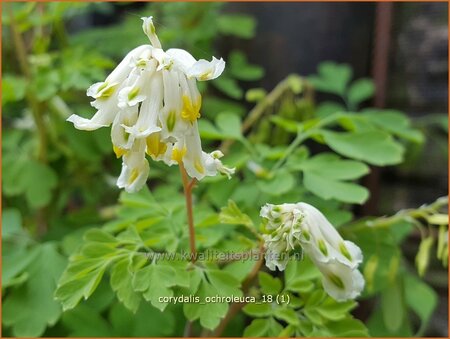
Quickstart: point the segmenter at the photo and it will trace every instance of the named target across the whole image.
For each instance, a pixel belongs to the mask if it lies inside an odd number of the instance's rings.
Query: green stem
[[[47,141],[45,123],[42,112],[42,105],[31,91],[27,91],[26,97],[32,112],[32,113],[38,132],[39,141],[38,158],[42,163],[47,163]],[[27,59],[28,59],[24,41],[22,36],[19,31],[11,7],[9,9],[11,33],[19,65],[21,71],[30,82],[32,75]]]
[[[281,158],[278,160],[276,164],[272,167],[271,172],[275,172],[276,171],[282,166],[285,161],[295,150],[299,145],[311,135],[311,133],[302,133],[298,132],[297,136],[295,138],[288,147]]]
[[[243,122],[241,129],[243,135],[246,132],[262,117],[269,107],[273,106],[286,92],[291,90],[292,86],[292,77],[299,77],[296,75],[289,75],[276,86],[265,98],[258,102],[254,108],[249,112],[246,118]],[[225,140],[219,148],[223,153],[227,153],[228,150],[232,144],[233,144],[234,140]]]
[[[400,221],[411,219],[416,220],[437,212],[443,207],[448,204],[448,197],[441,197],[431,204],[420,207],[417,209],[408,209],[400,211],[394,215],[387,217],[383,217],[373,220],[366,221],[363,223],[358,222],[358,223],[351,224],[347,227],[343,228],[343,231],[347,232],[351,231],[352,232],[367,228],[386,228],[391,226]]]
[[[301,143],[313,135],[319,132],[321,128],[325,126],[335,122],[337,120],[342,117],[342,113],[335,113],[319,121],[314,125],[305,130],[299,130],[295,139],[291,143],[283,155],[272,168],[271,171],[274,172],[278,170],[284,163],[286,159],[290,156]]]

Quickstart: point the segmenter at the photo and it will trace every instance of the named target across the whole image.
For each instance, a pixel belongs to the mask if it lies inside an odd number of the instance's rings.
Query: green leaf
[[[115,237],[108,233],[103,230],[96,228],[94,228],[89,230],[85,233],[83,237],[85,242],[97,242],[102,243],[111,244],[113,245],[118,243],[117,239]]]
[[[324,199],[334,199],[348,203],[355,203],[362,204],[367,200],[369,193],[367,189],[356,184],[352,183],[329,179],[326,177],[318,175],[315,173],[306,171],[304,174],[304,184],[307,189],[318,196]]]
[[[405,310],[404,299],[402,287],[397,279],[389,285],[382,291],[381,296],[381,308],[383,313],[383,317],[384,323],[386,327],[389,331],[394,332],[398,331],[402,325],[405,315]]]
[[[373,81],[370,79],[359,79],[354,81],[350,87],[348,93],[347,98],[348,96],[348,101],[352,107],[356,108],[360,103],[372,97],[375,91],[375,87]]]
[[[257,185],[262,192],[272,195],[277,196],[281,195],[289,191],[293,188],[295,184],[295,180],[294,176],[285,169],[281,169],[280,171],[277,171],[273,177],[269,179],[264,179],[257,181]]]
[[[61,302],[64,310],[68,310],[74,308],[79,303],[82,298],[86,299],[93,293],[100,282],[107,267],[108,263],[101,260],[94,260],[85,260],[72,262],[67,268],[60,280],[58,287],[55,292],[55,298]]]
[[[111,280],[110,280],[112,289],[116,292],[118,298],[128,309],[134,313],[136,313],[140,303],[141,298],[139,294],[137,293],[131,288],[132,284],[133,276],[128,267],[132,264],[129,259],[124,259],[119,261],[112,266],[111,273]]]
[[[2,106],[10,102],[14,102],[22,100],[25,96],[27,85],[26,79],[19,77],[8,75],[3,75],[2,80]]]
[[[321,276],[319,270],[312,264],[311,259],[305,258],[301,261],[291,260],[289,261],[286,267],[285,276],[286,288],[290,289],[289,288],[298,281],[313,281],[317,278]]]
[[[221,140],[225,139],[220,130],[217,128],[209,121],[205,119],[200,119],[198,122],[199,130],[201,138],[204,139]]]
[[[61,307],[58,302],[54,300],[53,295],[56,281],[60,275],[65,265],[65,258],[58,253],[54,244],[49,243],[38,246],[38,255],[33,259],[25,269],[29,277],[23,284],[10,289],[3,302],[2,312],[3,322],[5,326],[11,326],[13,335],[17,337],[37,337],[43,334],[47,326],[53,326],[58,320],[62,312]]]
[[[242,137],[241,130],[241,123],[240,119],[237,115],[232,113],[222,112],[217,117],[215,121],[216,125],[225,137],[231,139],[239,139]]]
[[[320,91],[326,92],[343,96],[345,93],[347,85],[351,78],[352,74],[352,70],[348,65],[342,64],[338,64],[328,61],[320,64],[318,68],[318,75],[309,77],[309,80],[316,89]]]
[[[24,158],[18,158],[17,160],[12,162],[10,165],[2,164],[4,171],[5,171],[3,179],[4,190],[7,195],[15,195],[24,194],[30,207],[35,208],[39,208],[48,204],[52,196],[52,190],[57,186],[57,176],[54,170],[50,167],[37,161]],[[8,158],[4,160],[8,163]]]
[[[338,321],[343,319],[347,316],[349,312],[357,306],[356,302],[352,300],[344,302],[337,302],[331,298],[327,298],[317,309],[317,312],[323,317],[332,321]]]
[[[2,256],[3,260],[2,271],[2,287],[6,288],[10,286],[19,285],[29,278],[29,274],[27,270],[27,266],[34,261],[40,252],[40,247],[34,247],[30,249],[26,248],[24,244],[20,244],[14,243],[10,249],[6,242],[2,249]],[[4,215],[3,213],[2,220]]]
[[[271,295],[275,295],[282,291],[282,283],[280,279],[273,277],[269,274],[265,272],[260,272],[258,275],[259,282],[261,289],[261,290],[264,294]]]
[[[350,160],[344,160],[332,153],[321,153],[302,162],[301,169],[308,172],[313,172],[318,175],[331,179],[342,180],[348,180],[357,179],[369,173],[369,167],[362,162]]]
[[[380,128],[394,135],[404,139],[410,141],[417,143],[422,143],[424,140],[424,136],[419,130],[412,128],[411,124],[411,120],[403,113],[399,111],[393,110],[381,110],[371,109],[365,111],[362,116],[366,118],[370,122]]]
[[[225,224],[240,225],[244,225],[250,227],[254,227],[253,221],[251,219],[248,215],[242,212],[234,201],[230,199],[228,202],[228,206],[222,208],[219,216],[220,222]]]
[[[369,337],[368,331],[365,325],[360,320],[349,317],[345,318],[345,319],[335,322],[328,323],[326,326],[325,334],[319,335],[321,334],[312,332],[311,336],[315,336],[340,337]]]
[[[299,323],[299,318],[295,311],[291,308],[282,307],[276,308],[274,313],[274,317],[284,321],[289,324],[296,325],[300,324]]]
[[[210,118],[214,117],[218,114],[222,112],[230,112],[235,114],[239,116],[243,116],[245,114],[246,110],[243,105],[231,100],[209,96],[203,99],[202,107],[202,111],[204,115]],[[199,123],[205,119],[201,119],[200,118]]]
[[[242,38],[248,39],[253,37],[255,33],[256,21],[251,17],[243,15],[231,14],[222,15],[217,18],[217,23],[219,31],[223,34],[232,35]]]
[[[178,317],[179,313],[171,311],[161,312],[149,303],[142,303],[136,313],[131,312],[121,304],[119,303],[113,305],[109,312],[109,321],[114,330],[114,337],[140,337],[144,338],[161,337],[175,337],[179,334],[175,317]]]
[[[343,182],[341,180],[357,179],[363,175],[368,173],[369,169],[365,164],[357,161],[347,160],[343,160],[333,154],[327,153],[323,153],[302,162],[299,167],[304,173],[304,181],[305,187],[313,193],[324,199],[333,199],[349,203],[363,203],[368,197],[368,192],[365,188],[353,183]]]
[[[279,126],[287,131],[291,133],[297,133],[300,125],[298,121],[286,118],[279,116],[275,115],[270,117],[270,121],[274,123],[275,125]]]
[[[325,101],[318,106],[316,112],[317,117],[322,118],[324,118],[333,114],[346,111],[345,107],[342,105],[338,103],[330,101]]]
[[[254,81],[259,79],[264,76],[264,69],[258,66],[254,65],[248,64],[246,56],[242,52],[236,51],[232,51],[228,59],[230,66],[230,72],[233,77],[239,80],[250,81]]]
[[[92,336],[103,337],[109,337],[113,336],[109,323],[96,311],[86,305],[80,305],[75,309],[64,313],[62,317],[62,322],[64,325],[70,332],[70,337],[88,337]]]
[[[194,283],[189,289],[189,293],[193,294],[199,298],[199,302],[193,303],[185,303],[183,306],[184,313],[189,320],[193,321],[199,319],[201,326],[208,329],[212,329],[216,328],[220,321],[225,315],[228,309],[228,304],[222,300],[206,300],[209,298],[241,296],[242,292],[239,288],[240,284],[238,280],[230,273],[213,269],[211,270],[206,270],[207,280],[201,271],[195,270],[192,276],[197,278],[198,283]]]
[[[2,235],[3,239],[7,239],[11,237],[18,236],[22,235],[23,230],[22,227],[22,218],[19,209],[7,208],[9,209],[3,209],[2,214]]]
[[[200,120],[199,124],[200,134],[202,138],[216,140],[222,140],[229,139],[236,140],[242,138],[241,129],[241,122],[239,117],[235,114],[227,112],[222,112],[216,117],[215,122],[215,126],[210,122],[206,120]]]
[[[256,319],[252,321],[250,325],[245,328],[243,336],[246,337],[277,337],[281,332],[284,328],[273,318],[271,317],[266,319]]]
[[[132,286],[136,291],[143,292],[143,296],[145,300],[150,301],[152,305],[162,311],[167,307],[168,303],[159,301],[159,297],[171,297],[174,293],[171,287],[176,285],[175,275],[176,273],[172,267],[165,265],[156,263],[147,266],[137,271],[134,277]]]
[[[382,166],[398,164],[402,161],[404,150],[402,146],[398,143],[388,134],[384,132],[377,131],[362,133],[354,133],[346,132],[342,133],[327,131],[322,131],[321,133],[329,147],[339,153],[350,158],[361,160],[374,165]]]
[[[242,291],[240,289],[240,282],[230,273],[225,271],[217,270],[207,270],[207,276],[211,284],[220,291],[220,295],[225,296],[234,296],[238,297],[242,295]]]
[[[214,86],[223,93],[230,97],[231,98],[238,100],[238,99],[242,99],[243,97],[244,92],[243,91],[239,86],[236,80],[225,75],[222,76],[214,80],[213,85]]]
[[[52,190],[56,187],[58,178],[54,170],[48,166],[32,160],[27,166],[26,175],[24,179],[26,183],[26,197],[29,204],[32,208],[39,208],[45,206],[50,202],[52,195]]]
[[[406,304],[420,317],[421,321],[421,325],[419,330],[416,336],[422,336],[437,306],[438,300],[438,296],[436,292],[429,286],[424,282],[409,274],[407,274],[404,281],[405,285],[404,292],[405,290],[405,296]]]
[[[246,305],[243,309],[244,312],[249,315],[253,317],[264,317],[269,316],[273,313],[273,309],[271,305],[271,304],[263,302],[264,303],[250,303]]]
[[[185,303],[183,306],[184,312],[187,318],[191,321],[193,321],[199,318],[201,326],[208,329],[212,329],[216,328],[220,321],[225,315],[228,309],[228,305],[225,303],[216,302],[214,303],[205,303],[204,301],[206,297],[211,297],[216,295],[220,292],[213,285],[209,283],[204,280],[202,280],[199,288],[196,294],[200,299],[204,303]]]
[[[259,337],[263,337],[267,334],[270,325],[267,319],[254,319],[245,329],[243,335],[245,337],[255,338]]]

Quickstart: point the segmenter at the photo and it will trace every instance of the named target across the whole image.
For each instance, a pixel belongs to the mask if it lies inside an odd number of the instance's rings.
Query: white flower
[[[341,262],[334,260],[325,264],[320,262],[315,262],[315,264],[321,272],[323,277],[322,282],[326,292],[337,301],[344,301],[355,298],[360,295],[364,287],[365,283],[363,276],[359,271],[341,263]]]
[[[352,299],[359,295],[364,286],[364,280],[357,269],[363,258],[360,248],[352,242],[344,240],[321,212],[311,205],[304,203],[273,205],[267,204],[261,208],[260,216],[265,220],[265,227],[268,233],[263,235],[266,251],[266,266],[273,270],[277,267],[280,271],[285,269],[289,252],[300,246],[320,270],[323,276],[323,284],[326,291],[337,300]],[[275,257],[274,253],[278,254],[281,260]]]
[[[189,69],[187,73],[188,77],[194,77],[200,81],[211,80],[216,78],[221,75],[225,67],[225,63],[222,58],[219,60],[214,57],[210,63],[206,60],[202,59],[194,63]]]
[[[352,268],[356,267],[361,263],[363,258],[360,248],[350,241],[344,241],[335,228],[326,218],[321,212],[311,205],[304,203],[299,203],[295,205],[305,216],[302,222],[303,235],[300,240],[303,247],[311,253],[317,261],[326,263],[331,260],[336,260]]]
[[[154,25],[153,23],[152,16],[148,17],[142,17],[143,23],[142,28],[144,32],[147,36],[155,48],[161,48],[161,44],[156,34],[156,30]]]
[[[231,179],[231,177],[235,172],[235,168],[231,168],[224,166],[222,162],[220,160],[224,155],[221,151],[217,150],[215,151],[214,151],[209,154],[208,154],[203,155],[206,157],[205,162],[206,170],[211,176],[216,175],[217,172],[223,175],[227,176],[228,179]]]
[[[94,99],[90,104],[98,110],[90,120],[73,114],[67,119],[78,129],[89,131],[112,125],[111,136],[114,151],[117,157],[123,157],[123,168],[117,183],[119,187],[124,188],[128,191],[137,191],[145,184],[149,170],[149,165],[145,157],[146,153],[155,161],[164,161],[167,165],[182,164],[190,177],[200,180],[206,176],[211,176],[221,173],[230,176],[235,171],[222,165],[218,153],[207,154],[202,150],[197,121],[200,116],[202,99],[197,87],[197,80],[201,81],[214,79],[221,75],[225,66],[223,59],[212,58],[211,62],[202,59],[197,61],[189,52],[179,49],[171,49],[164,51],[157,36],[152,17],[143,18],[142,28],[152,45],[142,45],[130,51],[119,64],[104,81],[91,85],[86,94]]]
[[[146,181],[148,177],[149,171],[149,163],[145,157],[145,153],[146,145],[144,140],[139,140],[134,143],[132,148],[123,155],[123,159],[122,170],[117,182],[118,188],[124,188],[127,192],[132,193],[136,192],[142,188]]]

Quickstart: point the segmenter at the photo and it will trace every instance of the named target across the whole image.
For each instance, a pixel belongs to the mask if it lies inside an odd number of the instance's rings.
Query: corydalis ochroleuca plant
[[[357,298],[364,286],[364,278],[357,268],[363,258],[360,248],[352,242],[344,240],[321,212],[311,205],[303,203],[277,205],[267,204],[262,207],[260,214],[265,220],[265,227],[268,233],[263,235],[265,243],[265,251],[266,266],[272,270],[284,270],[289,259],[289,252],[299,247],[308,255],[323,275],[323,285],[325,290],[330,296],[339,301]]]
[[[200,180],[206,176],[215,176],[218,172],[230,177],[234,170],[226,167],[219,160],[223,155],[219,150],[209,154],[202,151],[197,121],[199,117],[202,99],[195,82],[215,79],[223,72],[225,65],[223,59],[197,60],[184,49],[171,49],[164,51],[156,34],[152,17],[142,18],[144,31],[152,45],[142,45],[129,52],[104,82],[95,83],[87,91],[87,95],[95,99],[90,104],[99,111],[89,120],[73,114],[67,119],[78,129],[89,131],[112,125],[111,136],[115,155],[123,159],[122,170],[117,182],[118,186],[129,192],[136,192],[144,185],[148,177],[149,169],[146,153],[155,161],[162,161],[170,166],[174,164],[183,165],[190,177]]]

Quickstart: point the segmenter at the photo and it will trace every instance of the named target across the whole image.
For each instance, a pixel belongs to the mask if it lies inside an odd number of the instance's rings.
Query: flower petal
[[[197,80],[202,81],[211,80],[216,78],[220,76],[224,70],[225,66],[225,62],[222,58],[217,60],[214,56],[211,62],[201,59],[193,64],[191,68],[188,69],[187,74],[188,77],[195,77]]]
[[[196,63],[196,59],[188,52],[182,49],[173,48],[166,51],[166,54],[172,58],[174,62],[174,63],[180,70],[186,74],[191,67]]]

